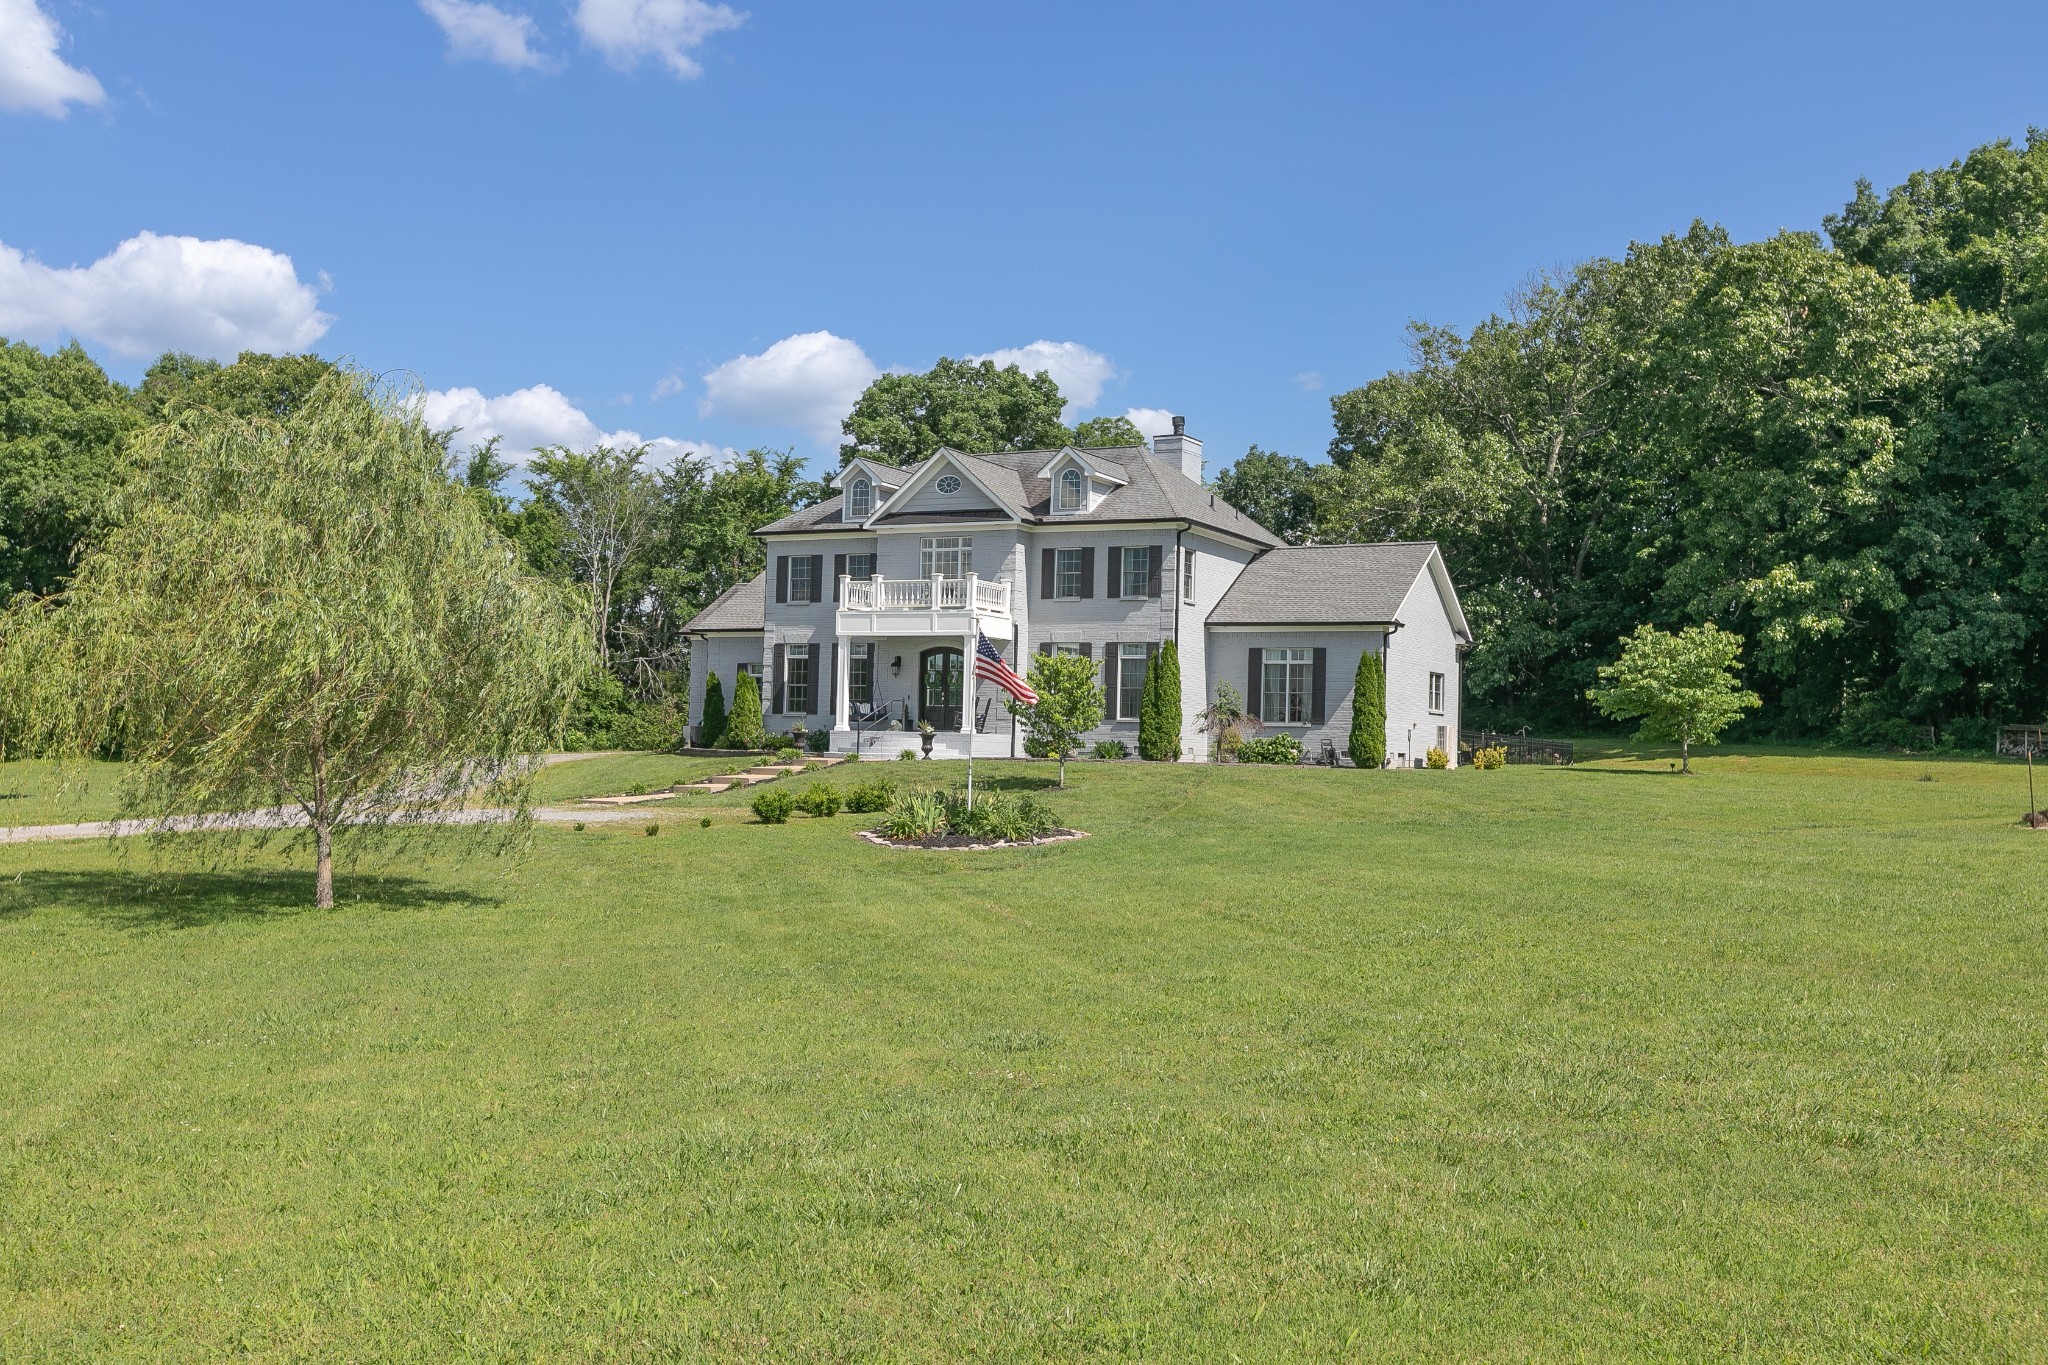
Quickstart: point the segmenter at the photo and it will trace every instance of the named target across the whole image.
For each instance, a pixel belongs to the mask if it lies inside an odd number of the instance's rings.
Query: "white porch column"
[[[834,712],[833,729],[838,730],[849,730],[849,703],[850,655],[853,644],[849,638],[840,638],[837,643],[834,666]]]
[[[963,637],[961,732],[969,737],[970,747],[974,736],[976,695],[975,670],[977,632],[971,631]]]

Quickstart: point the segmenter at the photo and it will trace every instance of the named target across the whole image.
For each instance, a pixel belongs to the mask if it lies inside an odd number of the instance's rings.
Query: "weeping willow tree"
[[[528,819],[533,756],[554,742],[592,653],[574,593],[521,572],[518,555],[444,472],[444,452],[411,403],[354,372],[324,377],[299,407],[282,415],[244,416],[209,408],[189,408],[139,435],[107,530],[58,594],[17,600],[0,619],[0,713],[19,746],[58,756],[116,752],[133,762],[125,802],[159,832],[253,823],[193,813],[281,810],[245,835],[310,841],[316,860],[316,905],[332,906],[335,834],[437,820],[470,801],[509,811],[514,829]]]

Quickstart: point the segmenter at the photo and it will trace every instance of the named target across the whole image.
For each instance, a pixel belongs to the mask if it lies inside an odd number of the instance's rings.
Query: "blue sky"
[[[1609,253],[1704,217],[1745,238],[1817,225],[1867,175],[1881,186],[2047,120],[2048,5],[1471,5],[1112,3],[705,4],[705,0],[214,0],[0,0],[0,333],[47,344],[75,334],[121,378],[136,379],[156,348],[304,347],[417,376],[443,419],[520,443],[624,433],[708,448],[783,446],[829,457],[835,418],[872,373],[952,355],[1013,353],[1054,367],[1086,414],[1183,412],[1217,468],[1252,443],[1317,458],[1329,439],[1329,397],[1400,364],[1410,317],[1468,325],[1533,269]]]

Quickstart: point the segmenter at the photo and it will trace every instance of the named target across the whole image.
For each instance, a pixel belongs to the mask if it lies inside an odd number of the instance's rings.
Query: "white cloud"
[[[680,394],[686,390],[688,383],[678,374],[672,372],[658,381],[651,394],[651,401],[658,402],[666,398]]]
[[[545,67],[547,59],[535,48],[539,33],[535,21],[526,15],[509,13],[483,0],[420,0],[422,10],[439,25],[448,40],[450,59],[482,60],[515,70]]]
[[[702,68],[688,53],[713,35],[740,27],[745,16],[727,6],[700,0],[578,0],[573,20],[587,43],[602,52],[614,66],[628,70],[645,58],[655,58],[680,79],[693,79],[701,74]]]
[[[1141,407],[1133,407],[1128,409],[1125,416],[1148,438],[1172,433],[1173,415],[1169,410]]]
[[[1104,385],[1117,376],[1117,370],[1109,358],[1079,343],[1039,340],[1022,347],[1006,348],[985,354],[965,357],[971,361],[991,360],[1000,368],[1015,365],[1027,375],[1046,371],[1058,385],[1066,402],[1061,420],[1071,423],[1076,413],[1093,408],[1099,399]]]
[[[293,352],[309,348],[335,321],[317,307],[318,290],[298,278],[289,256],[233,239],[207,240],[142,232],[88,267],[51,268],[0,242],[0,334],[47,340],[68,333],[128,357],[146,357],[164,350],[183,350],[226,361],[242,350]]]
[[[66,117],[72,104],[100,107],[106,99],[103,87],[89,72],[67,65],[58,54],[64,35],[55,20],[42,10],[37,0],[0,0],[0,110],[37,113],[60,119]]]
[[[648,438],[628,429],[606,432],[561,392],[544,383],[492,397],[471,386],[426,392],[421,399],[422,415],[434,430],[458,429],[452,445],[458,451],[501,436],[500,455],[523,464],[539,446],[560,445],[581,450],[601,444],[619,447],[647,445],[649,462],[663,466],[686,454],[721,466],[733,459],[734,450],[708,443],[662,436]]]
[[[705,375],[705,395],[699,413],[752,423],[798,429],[822,445],[836,446],[841,438],[841,422],[865,388],[882,373],[858,344],[823,330],[781,339],[759,355],[743,355],[720,365]]]
[[[1311,370],[1298,373],[1293,380],[1296,387],[1305,392],[1314,392],[1324,388],[1324,378],[1320,371]]]

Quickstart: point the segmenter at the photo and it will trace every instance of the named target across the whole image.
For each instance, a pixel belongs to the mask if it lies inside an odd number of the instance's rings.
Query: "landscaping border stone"
[[[950,835],[931,840],[893,841],[873,830],[856,831],[856,837],[880,847],[902,850],[950,851],[989,851],[1030,848],[1068,842],[1092,837],[1089,832],[1060,828],[1038,838],[1026,841],[1007,841],[985,842]]]

